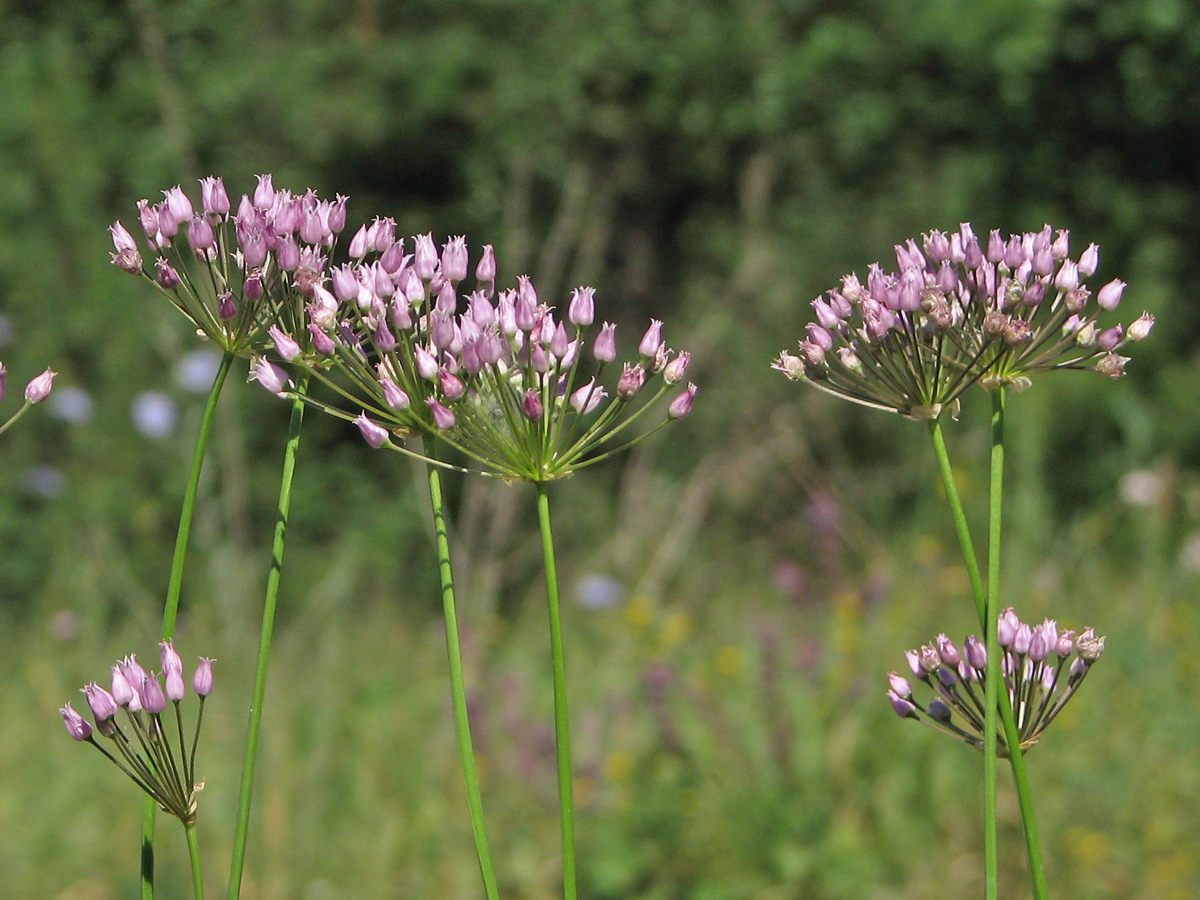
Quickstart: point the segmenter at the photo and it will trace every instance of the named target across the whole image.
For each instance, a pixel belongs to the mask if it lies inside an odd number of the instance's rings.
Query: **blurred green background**
[[[1125,279],[1124,322],[1149,309],[1160,322],[1119,383],[1082,372],[1048,376],[1011,401],[1005,595],[1028,621],[1050,616],[1109,635],[1108,650],[1083,691],[1030,756],[1054,897],[1182,900],[1200,895],[1200,415],[1194,262],[1200,254],[1200,10],[1182,0],[864,0],[851,4],[797,0],[446,0],[440,2],[0,0],[0,355],[10,369],[9,413],[25,380],[49,364],[61,373],[51,402],[4,437],[0,455],[0,892],[7,898],[102,900],[135,895],[140,798],[110,766],[66,737],[55,709],[130,650],[152,659],[176,518],[210,359],[166,301],[109,265],[106,225],[170,185],[220,173],[234,193],[271,171],[277,187],[349,194],[351,224],[390,214],[401,229],[496,244],[503,282],[527,271],[551,303],[579,283],[597,286],[601,315],[638,334],[651,314],[665,319],[668,344],[690,349],[701,392],[693,415],[629,454],[554,487],[568,632],[584,898],[945,898],[980,894],[979,756],[891,715],[883,675],[939,630],[961,639],[975,618],[922,427],[789,384],[767,364],[801,335],[811,298],[929,228],[1071,229],[1074,254],[1093,240],[1103,248],[1097,282]],[[452,737],[433,556],[418,472],[398,456],[370,452],[351,427],[311,414],[304,433],[244,896],[251,898],[474,898],[480,892]],[[494,853],[505,897],[550,899],[559,891],[548,654],[531,492],[475,479],[450,484],[469,682]],[[217,690],[206,712],[200,825],[212,893],[222,892],[287,407],[254,386],[232,385],[223,399],[198,514],[177,642],[184,654],[217,656]],[[986,503],[986,397],[978,393],[949,434],[970,509]],[[1016,805],[1005,778],[1001,806],[1004,897],[1028,897]],[[167,822],[159,855],[164,897],[187,894],[184,841]]]

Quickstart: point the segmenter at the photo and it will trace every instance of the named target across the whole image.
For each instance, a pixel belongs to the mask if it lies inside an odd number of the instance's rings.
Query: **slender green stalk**
[[[184,496],[164,606],[162,640],[170,640],[173,636],[179,606],[186,553],[202,469],[218,399],[234,359],[233,354],[225,353],[222,358],[203,412],[194,450],[192,465]],[[153,799],[147,797],[143,821],[141,855],[141,900],[154,900],[154,838],[157,807]]]
[[[574,837],[572,775],[565,667],[558,585],[552,536],[547,483],[537,483],[538,496],[538,509],[547,584],[552,658],[556,749],[561,823],[564,900],[576,900],[577,891]]]
[[[194,900],[204,900],[203,880],[196,826],[194,822],[184,824],[188,846],[193,880]]]
[[[997,756],[998,739],[997,722],[999,687],[1002,677],[1000,647],[998,641],[1000,550],[1004,453],[1002,415],[1004,400],[1004,388],[1000,387],[993,391],[992,443],[990,465],[987,609],[982,626],[987,657],[985,679],[984,759],[985,821],[990,824],[985,833],[985,893],[989,900],[995,900],[998,895],[998,853],[996,824]]]
[[[268,667],[290,509],[292,487],[309,379],[308,371],[301,369],[298,373],[283,463],[270,567],[267,578],[256,668],[243,765],[227,895],[228,900],[238,900],[244,865],[253,787]]]
[[[995,721],[996,702],[1001,675],[998,633],[1000,550],[1003,488],[1005,391],[1001,387],[992,392],[990,488],[989,513],[988,617],[984,625],[988,659],[986,700],[988,717],[985,735],[989,743],[996,744]],[[1036,900],[1045,900],[1048,894],[1032,799],[1018,732],[1010,714],[1004,724],[1011,766],[1017,790],[1033,892]],[[992,789],[994,794],[996,773],[992,772]],[[1002,696],[1007,700],[1007,691]]]
[[[440,469],[431,463],[427,468],[430,496],[434,519],[444,613],[456,736],[466,788],[469,811],[479,864],[488,900],[498,900],[498,891],[489,849],[475,760],[467,706],[448,538],[440,480]],[[426,437],[425,452],[432,459],[436,449],[434,442]]]

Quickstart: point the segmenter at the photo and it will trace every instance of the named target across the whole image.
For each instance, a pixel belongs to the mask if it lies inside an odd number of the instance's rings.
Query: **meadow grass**
[[[885,672],[903,666],[902,651],[928,638],[929,621],[974,622],[952,547],[937,535],[912,533],[898,538],[885,597],[849,576],[829,589],[789,598],[753,573],[753,552],[741,591],[634,593],[613,609],[566,608],[573,718],[581,895],[598,898],[937,898],[980,891],[979,754],[895,718],[883,697]],[[302,591],[276,635],[244,895],[262,900],[395,897],[454,898],[478,895],[478,876],[453,738],[440,621],[411,598],[361,598],[333,576]],[[1174,569],[1154,580],[1081,549],[1092,565],[1076,566],[1066,550],[1036,572],[1019,610],[1030,619],[1052,610],[1068,625],[1094,624],[1109,637],[1103,663],[1029,758],[1055,897],[1190,899],[1200,886],[1200,700],[1195,576]],[[112,634],[86,629],[68,640],[32,618],[2,625],[0,783],[0,863],[7,897],[104,900],[134,893],[141,797],[96,754],[66,739],[54,710],[122,653],[153,650],[153,631],[128,620]],[[467,681],[494,857],[503,897],[553,898],[559,889],[554,752],[543,603],[536,586],[521,605],[504,616],[479,610],[464,623]],[[176,644],[186,653],[216,656],[217,689],[207,706],[198,770],[208,781],[200,797],[199,827],[210,880],[225,872],[253,662],[252,634],[203,604],[182,620]],[[1001,893],[1020,897],[1026,883],[1015,796],[1001,778]],[[188,875],[183,835],[167,820],[159,850],[162,896],[185,895]],[[1110,532],[1084,526],[1063,542],[1083,546]]]

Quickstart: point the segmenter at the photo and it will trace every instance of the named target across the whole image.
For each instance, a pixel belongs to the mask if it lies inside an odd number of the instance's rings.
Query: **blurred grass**
[[[681,563],[652,594],[618,577],[628,596],[612,609],[569,608],[568,624],[583,893],[587,897],[930,898],[975,893],[979,870],[979,755],[892,715],[882,696],[886,671],[903,666],[902,652],[943,628],[960,637],[973,619],[949,536],[936,527],[873,549],[874,581],[855,568],[799,593],[767,556],[744,546],[736,582],[697,589]],[[289,618],[279,632],[268,694],[264,748],[245,894],[256,899],[475,895],[476,870],[453,745],[440,625],[401,582],[363,596],[355,591],[358,558],[329,559],[321,581],[284,576]],[[1200,887],[1200,815],[1197,574],[1175,565],[1152,575],[1113,564],[1103,550],[1113,533],[1142,532],[1144,511],[1112,509],[1049,548],[1035,575],[1008,589],[1026,619],[1055,614],[1066,625],[1094,624],[1108,636],[1107,651],[1083,690],[1030,756],[1055,897],[1184,899]],[[0,691],[0,831],[20,837],[0,843],[6,897],[101,898],[127,896],[134,889],[139,798],[107,762],[66,738],[54,710],[120,653],[153,651],[153,628],[94,629],[61,614],[3,625]],[[468,684],[479,744],[485,801],[503,893],[515,897],[552,897],[557,893],[554,773],[544,614],[538,587],[508,616],[476,606],[467,623]],[[217,656],[218,688],[208,704],[202,748],[201,830],[210,879],[223,880],[253,656],[250,596],[198,603],[184,620],[176,643],[189,653]],[[1006,790],[1001,801],[1005,896],[1025,892],[1015,798]],[[184,843],[167,822],[160,856],[166,897],[186,890]],[[565,582],[613,565],[602,552],[587,563],[567,563]],[[719,553],[711,538],[699,537],[688,555]],[[834,536],[827,549],[849,553],[849,542]]]

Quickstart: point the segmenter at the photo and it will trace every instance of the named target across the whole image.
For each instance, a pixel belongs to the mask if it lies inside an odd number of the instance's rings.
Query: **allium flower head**
[[[1047,619],[1035,627],[1020,622],[1010,607],[999,614],[999,625],[1007,640],[1002,640],[1002,690],[1008,691],[1023,751],[1034,745],[1081,684],[1091,666],[1104,650],[1104,638],[1096,636],[1090,627],[1077,637],[1073,631],[1060,631],[1055,621]],[[984,742],[986,671],[987,655],[982,641],[973,636],[966,637],[963,654],[942,634],[929,644],[906,653],[914,676],[924,682],[933,694],[924,706],[915,695],[897,690],[897,684],[909,682],[890,672],[888,698],[901,718],[912,718],[982,749]],[[999,755],[1010,755],[1003,731],[998,731]]]
[[[815,318],[795,354],[784,351],[772,366],[793,380],[804,380],[825,391],[865,405],[895,411],[915,419],[937,418],[976,382],[988,389],[1008,385],[1023,389],[1034,371],[1088,367],[1109,378],[1121,377],[1127,359],[1116,350],[1147,335],[1154,319],[1146,314],[1127,330],[1107,330],[1098,341],[1100,313],[1117,309],[1125,284],[1114,279],[1100,288],[1094,300],[1084,280],[1096,271],[1100,257],[1094,243],[1075,261],[1068,257],[1068,233],[1045,227],[1039,232],[1007,236],[991,231],[985,247],[966,222],[954,233],[933,232],[895,247],[898,271],[886,272],[877,264],[871,266],[865,284],[854,274],[845,276],[840,287],[813,301]]]
[[[76,740],[92,744],[156,801],[163,810],[187,823],[194,821],[196,814],[196,794],[203,785],[195,782],[195,755],[205,697],[212,691],[211,660],[202,659],[193,683],[200,704],[191,741],[185,740],[181,706],[186,690],[182,680],[182,663],[172,644],[164,641],[160,646],[160,658],[166,683],[165,690],[158,673],[146,673],[131,654],[112,667],[112,693],[92,682],[82,689],[95,723],[95,728],[68,704],[60,710],[69,735]],[[174,706],[175,725],[165,726],[161,718],[169,703]],[[103,744],[97,741],[96,734],[108,740]]]
[[[509,479],[541,482],[558,479],[615,451],[601,451],[601,444],[617,437],[640,439],[630,426],[669,393],[674,399],[662,404],[658,427],[689,412],[696,392],[694,385],[680,386],[689,358],[669,351],[661,338],[662,322],[653,321],[636,351],[644,361],[624,368],[607,391],[600,382],[617,356],[615,326],[606,323],[589,334],[594,318],[594,289],[578,288],[563,304],[563,315],[539,297],[531,279],[521,276],[515,288],[495,293],[495,255],[488,246],[476,263],[474,287],[464,282],[472,268],[466,239],[455,237],[446,242],[440,255],[430,234],[413,238],[413,254],[385,261],[395,243],[381,253],[365,235],[350,257],[357,261],[335,268],[329,277],[333,288],[308,307],[304,330],[324,337],[293,357],[292,365],[306,367],[356,406],[345,410],[326,410],[356,423],[369,445],[404,450],[403,442],[389,439],[411,434],[438,438],[475,460],[486,474]],[[270,389],[287,390],[281,374],[267,370],[258,377]],[[285,358],[294,348],[276,334],[274,342]]]
[[[119,221],[110,227],[114,249],[112,263],[126,272],[147,278],[193,323],[201,335],[226,351],[246,358],[272,347],[285,351],[266,331],[273,324],[306,347],[312,341],[305,329],[304,308],[325,276],[326,258],[345,224],[345,197],[321,201],[312,190],[298,196],[275,188],[270,174],[258,176],[252,195],[243,195],[234,214],[222,179],[202,178],[198,207],[178,185],[164,192],[164,200],[153,207],[146,199],[138,203],[140,228],[147,243],[153,268],[145,266],[137,241]]]

